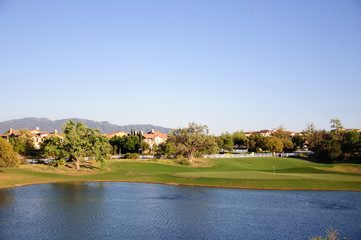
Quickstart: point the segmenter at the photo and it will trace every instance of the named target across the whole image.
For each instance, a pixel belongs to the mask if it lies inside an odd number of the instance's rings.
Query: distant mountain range
[[[99,129],[103,133],[109,133],[117,131],[131,132],[132,129],[138,131],[148,132],[153,129],[160,132],[165,133],[169,133],[172,129],[159,126],[156,126],[148,124],[144,125],[140,124],[134,125],[125,125],[123,126],[112,124],[107,121],[96,121],[85,119],[73,118],[57,120],[53,121],[46,118],[23,118],[21,119],[17,119],[0,122],[0,134],[3,134],[11,128],[16,129],[34,129],[38,127],[42,130],[48,132],[53,132],[55,129],[62,133],[62,127],[64,123],[70,120],[77,122],[81,122],[89,127]]]

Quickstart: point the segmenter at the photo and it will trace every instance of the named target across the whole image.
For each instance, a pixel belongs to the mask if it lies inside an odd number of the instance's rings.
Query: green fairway
[[[14,169],[0,169],[0,187],[8,187],[29,184],[64,181],[127,181],[161,183],[206,186],[223,187],[246,188],[269,189],[297,189],[330,190],[361,190],[361,165],[353,164],[319,164],[293,158],[278,158],[266,157],[264,158],[215,159],[210,159],[207,164],[189,167],[159,163],[132,161],[126,161],[112,160],[107,163],[108,171],[94,170],[83,170],[79,171],[66,169],[59,169],[51,167],[39,165],[29,165]]]
[[[286,173],[279,173],[275,174],[270,172],[246,171],[223,171],[219,172],[201,172],[179,173],[175,174],[175,176],[184,177],[195,177],[216,178],[220,178],[243,179],[267,179],[271,180],[278,179],[307,179],[341,181],[357,181],[361,183],[361,176],[347,176],[339,174],[316,174],[294,173],[290,174]]]

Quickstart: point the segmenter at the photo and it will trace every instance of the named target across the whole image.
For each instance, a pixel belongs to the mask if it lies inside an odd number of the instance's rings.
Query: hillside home
[[[112,137],[116,136],[120,137],[127,136],[130,134],[123,131],[117,131],[109,134],[107,134],[105,135],[109,138],[113,138]]]
[[[24,135],[29,134],[27,135],[31,138],[34,145],[35,149],[40,149],[40,146],[43,141],[47,138],[53,135],[55,135],[63,139],[64,137],[55,130],[54,133],[50,133],[50,134],[44,131],[41,131],[38,126],[36,129],[26,130],[22,130],[14,129],[10,128],[7,132],[1,135],[0,136],[5,139],[9,140],[9,138],[18,138]]]
[[[49,133],[42,131],[39,130],[39,127],[38,127],[35,129],[28,130],[29,134],[32,135],[32,138],[35,149],[40,149],[40,145],[49,135]]]
[[[50,134],[46,137],[49,138],[52,136],[55,136],[60,138],[61,140],[60,139],[61,143],[64,138],[65,137],[61,134],[59,134],[57,130],[53,130],[55,131],[51,133],[48,133]]]
[[[272,135],[273,131],[269,130],[260,130],[259,132],[261,136],[267,137]]]
[[[143,138],[143,141],[147,142],[150,146],[151,147],[153,147],[154,143],[156,145],[158,145],[162,143],[167,140],[168,137],[167,134],[166,134],[159,132],[155,131],[152,129],[151,131],[145,134],[142,134]]]
[[[247,132],[244,132],[245,136],[248,137],[253,134],[257,132],[251,131]]]
[[[0,135],[1,137],[7,140],[10,138],[15,138],[19,137],[22,133],[21,130],[14,130],[11,128],[10,127],[9,131],[5,132],[4,134]]]

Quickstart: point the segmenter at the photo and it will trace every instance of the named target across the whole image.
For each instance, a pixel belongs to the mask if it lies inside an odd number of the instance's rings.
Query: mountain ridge
[[[77,122],[81,122],[89,127],[99,129],[103,133],[109,133],[117,131],[131,132],[132,128],[134,130],[146,132],[153,130],[165,133],[169,133],[172,129],[170,128],[148,124],[141,124],[119,125],[113,124],[107,121],[98,121],[86,119],[76,118],[72,118],[53,120],[46,118],[27,117],[27,118],[14,119],[0,122],[0,134],[3,134],[11,128],[16,129],[24,129],[22,128],[31,129],[35,129],[37,126],[41,130],[48,132],[51,132],[55,130],[62,132],[62,127],[64,123],[70,120]]]

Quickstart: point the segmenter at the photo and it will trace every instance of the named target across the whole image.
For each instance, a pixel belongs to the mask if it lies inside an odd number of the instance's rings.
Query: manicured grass
[[[146,182],[191,185],[223,187],[270,189],[297,189],[330,190],[357,190],[361,191],[361,165],[353,164],[321,164],[309,162],[293,158],[268,158],[211,159],[201,165],[189,167],[160,163],[144,162],[135,161],[129,162],[114,160],[108,161],[108,171],[94,170],[61,170],[51,167],[35,165],[28,165],[15,169],[0,169],[0,188],[28,184],[64,181],[123,181]]]

